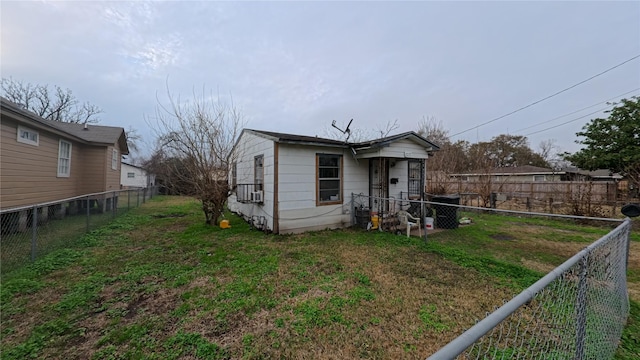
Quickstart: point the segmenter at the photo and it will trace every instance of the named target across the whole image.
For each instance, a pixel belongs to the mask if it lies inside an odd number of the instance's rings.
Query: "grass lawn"
[[[0,353],[3,359],[46,358],[90,359],[276,358],[425,358],[557,265],[607,232],[607,228],[585,227],[566,222],[504,217],[476,217],[475,225],[432,235],[426,245],[421,239],[359,230],[324,231],[298,235],[276,236],[250,230],[240,219],[230,215],[232,229],[223,230],[205,226],[198,203],[181,197],[159,197],[76,241],[72,248],[58,250],[25,267],[2,274],[0,293],[1,308]],[[640,353],[640,237],[634,234],[629,265],[629,283],[632,300],[632,312],[617,359],[635,359]]]

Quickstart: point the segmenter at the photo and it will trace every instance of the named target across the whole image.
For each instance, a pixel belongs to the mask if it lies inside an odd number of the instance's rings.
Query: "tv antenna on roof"
[[[351,119],[348,124],[345,130],[340,129],[337,125],[336,127],[336,120],[333,120],[332,125],[332,127],[336,128],[338,130],[342,133],[347,135],[345,142],[348,141],[349,138],[351,134],[350,126],[353,120],[354,119]]]

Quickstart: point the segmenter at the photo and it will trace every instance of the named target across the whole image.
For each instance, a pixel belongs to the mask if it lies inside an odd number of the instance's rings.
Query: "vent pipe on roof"
[[[88,125],[86,121],[85,121],[83,130],[88,130]]]

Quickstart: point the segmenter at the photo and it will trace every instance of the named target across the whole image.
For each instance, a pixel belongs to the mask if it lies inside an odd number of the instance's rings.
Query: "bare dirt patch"
[[[497,233],[499,234],[494,234],[490,235],[491,238],[495,240],[506,241],[514,240],[517,239],[513,236],[508,234],[501,233]]]
[[[151,217],[160,219],[165,218],[177,218],[184,217],[188,214],[180,213],[172,213],[170,214],[152,214]]]

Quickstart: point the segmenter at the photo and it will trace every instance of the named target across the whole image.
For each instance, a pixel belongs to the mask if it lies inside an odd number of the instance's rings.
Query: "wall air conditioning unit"
[[[251,202],[256,203],[262,203],[263,201],[263,191],[255,191],[251,193]]]

